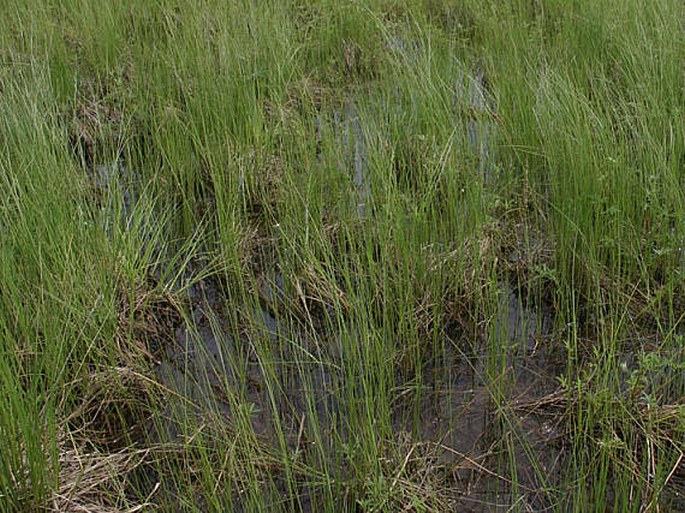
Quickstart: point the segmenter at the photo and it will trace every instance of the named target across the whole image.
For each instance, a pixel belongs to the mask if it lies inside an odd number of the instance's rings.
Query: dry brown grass
[[[64,434],[60,443],[58,467],[59,471],[59,484],[53,491],[47,508],[48,512],[61,513],[134,513],[140,511],[149,511],[154,507],[151,496],[142,501],[132,500],[128,495],[128,488],[127,478],[135,469],[143,463],[150,454],[149,450],[128,448],[112,453],[101,453],[75,441]]]

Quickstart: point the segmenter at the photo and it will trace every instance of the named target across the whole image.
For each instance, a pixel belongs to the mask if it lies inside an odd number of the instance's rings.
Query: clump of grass
[[[227,511],[446,511],[451,509],[678,511],[683,484],[683,220],[681,105],[683,6],[676,2],[519,2],[374,1],[363,5],[332,2],[205,2],[201,8],[185,0],[109,5],[68,1],[56,6],[35,0],[14,3],[0,14],[0,171],[0,392],[0,433],[4,441],[0,470],[0,507],[9,510],[66,509]]]
[[[152,502],[136,501],[130,496],[129,483],[130,476],[142,465],[149,455],[149,450],[129,448],[116,452],[104,453],[91,449],[86,445],[80,446],[75,444],[73,440],[64,439],[60,441],[59,459],[56,465],[59,469],[59,485],[54,489],[45,506],[46,511],[62,512],[67,511],[98,511],[106,513],[124,511],[142,511],[153,506]]]

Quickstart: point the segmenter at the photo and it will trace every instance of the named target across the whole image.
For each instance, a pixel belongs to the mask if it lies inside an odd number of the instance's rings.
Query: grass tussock
[[[481,2],[432,0],[349,2],[170,0],[116,3],[11,1],[0,14],[0,285],[0,511],[355,511],[573,511],[675,512],[685,510],[685,209],[682,65],[684,6],[674,1]]]

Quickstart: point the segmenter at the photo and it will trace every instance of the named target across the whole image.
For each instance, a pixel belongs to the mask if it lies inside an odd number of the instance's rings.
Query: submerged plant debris
[[[518,2],[420,0],[404,2],[201,2],[163,0],[156,3],[28,0],[0,10],[0,451],[0,511],[329,512],[677,512],[685,510],[685,103],[682,74],[685,5],[674,0],[653,3],[636,1]]]

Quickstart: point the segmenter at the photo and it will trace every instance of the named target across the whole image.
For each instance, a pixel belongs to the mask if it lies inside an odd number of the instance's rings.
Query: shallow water
[[[480,174],[483,180],[487,185],[493,178],[496,159],[491,144],[495,136],[496,127],[490,119],[489,113],[495,110],[495,106],[489,101],[486,89],[485,75],[482,71],[474,73],[468,73],[464,69],[458,73],[455,83],[454,105],[458,113],[466,108],[475,114],[468,117],[467,126],[468,140],[473,150],[477,155]],[[463,123],[462,118],[458,117],[456,121],[458,127]]]
[[[517,500],[536,508],[550,505],[542,490],[559,475],[563,458],[556,440],[559,436],[555,375],[562,367],[545,349],[552,325],[551,312],[526,306],[512,288],[502,286],[501,301],[491,329],[476,341],[456,334],[446,341],[444,354],[425,370],[419,421],[414,414],[415,402],[409,399],[400,399],[395,406],[394,427],[398,433],[409,432],[422,443],[436,444],[439,464],[445,473],[445,486],[454,488],[456,505],[467,511],[503,511]],[[175,341],[167,347],[157,369],[158,380],[167,388],[195,403],[192,409],[200,416],[209,412],[220,415],[230,423],[237,413],[235,407],[248,407],[253,431],[266,443],[277,446],[276,419],[291,450],[297,451],[302,440],[302,426],[314,414],[328,452],[334,450],[336,437],[347,437],[346,423],[337,402],[338,356],[333,352],[322,349],[326,341],[296,326],[281,323],[270,311],[285,300],[281,278],[277,275],[268,285],[264,285],[264,296],[273,302],[252,310],[253,327],[244,337],[229,335],[232,320],[224,314],[228,305],[218,285],[209,280],[191,288],[192,316],[178,328]],[[508,383],[498,391],[493,390],[493,377],[488,359],[488,336],[515,349],[507,354],[502,379]],[[159,436],[161,441],[180,441],[183,430],[168,419],[168,425]],[[521,495],[515,498],[507,495],[514,470]],[[506,450],[513,451],[516,458],[516,470],[506,466]],[[270,378],[264,374],[265,358],[271,358],[275,364]],[[280,389],[268,392],[265,382],[276,377]],[[264,350],[263,343],[272,344],[273,350]],[[540,483],[540,476],[547,476],[549,481]]]
[[[374,99],[367,97],[356,97],[348,100],[341,109],[319,114],[315,121],[317,140],[321,141],[324,127],[330,128],[335,133],[341,156],[338,165],[338,170],[350,178],[355,190],[356,208],[359,217],[369,216],[368,207],[373,192],[369,156],[370,141],[367,134],[372,133],[389,144],[388,127],[384,126],[381,119],[376,119],[362,112],[359,105]],[[476,157],[481,178],[485,184],[495,179],[496,157],[492,145],[496,135],[496,126],[491,120],[491,114],[495,109],[487,93],[484,72],[468,73],[464,67],[460,67],[454,83],[453,107],[455,112],[454,121],[457,131],[465,129],[465,138]],[[404,111],[404,105],[394,104],[386,99],[376,99],[384,107],[379,111],[394,109],[399,115]],[[416,53],[418,49],[399,38],[393,43],[401,52]],[[463,111],[469,111],[470,115],[465,116]]]
[[[396,400],[393,426],[397,433],[411,433],[415,440],[434,445],[446,487],[453,490],[455,508],[460,511],[507,511],[516,503],[537,511],[550,505],[543,491],[559,479],[564,457],[560,448],[555,378],[562,368],[557,355],[548,354],[546,340],[551,336],[553,321],[551,309],[528,304],[509,286],[502,283],[497,310],[480,334],[447,333],[443,351],[425,367],[418,399],[410,393]],[[342,407],[338,402],[341,362],[330,336],[304,328],[287,315],[279,316],[289,301],[281,273],[265,270],[260,286],[260,304],[232,304],[216,279],[196,280],[186,291],[189,317],[180,321],[172,340],[163,344],[155,370],[159,383],[176,397],[149,427],[154,442],[186,442],[189,427],[217,417],[229,424],[247,416],[253,431],[265,444],[278,447],[280,429],[289,450],[299,451],[305,422],[316,422],[329,455],[338,443],[350,436]],[[317,132],[325,122],[333,125],[342,154],[338,172],[349,173],[359,218],[371,215],[368,207],[373,191],[369,170],[367,129],[353,100],[341,110],[316,120]],[[477,157],[483,181],[494,179],[495,159],[491,145],[495,128],[485,115],[490,108],[483,74],[470,75],[464,72],[455,77],[455,105],[464,104],[477,114],[466,122],[467,138]],[[120,188],[123,203],[119,211],[130,217],[138,197],[136,175],[120,164],[94,167],[93,180],[98,189]],[[303,511],[316,511],[315,491],[304,490]],[[509,468],[507,452],[513,453],[516,468]],[[520,496],[511,496],[514,479]],[[184,425],[190,415],[196,421]],[[454,123],[465,124],[461,117]]]

